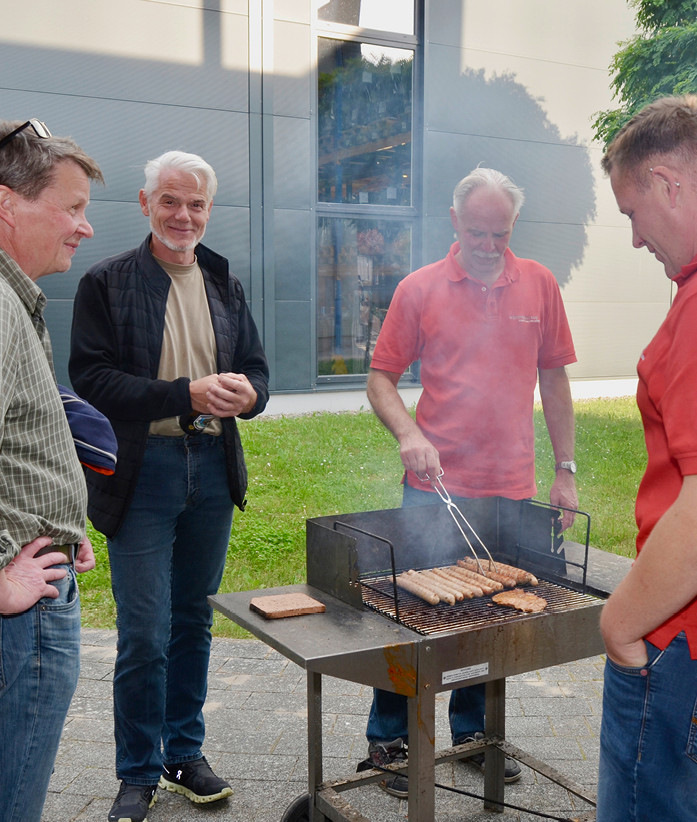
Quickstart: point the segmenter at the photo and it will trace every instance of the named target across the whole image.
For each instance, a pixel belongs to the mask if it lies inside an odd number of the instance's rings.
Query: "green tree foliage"
[[[613,75],[612,88],[620,107],[596,113],[593,122],[595,138],[607,146],[622,125],[648,103],[662,96],[697,93],[697,0],[627,0],[635,10],[639,33],[630,39],[619,44],[620,48],[609,67]]]

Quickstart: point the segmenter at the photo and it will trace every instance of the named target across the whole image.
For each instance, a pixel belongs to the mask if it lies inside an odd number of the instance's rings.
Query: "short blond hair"
[[[660,158],[672,155],[688,166],[694,166],[697,162],[697,95],[686,95],[661,98],[649,104],[636,114],[623,126],[610,143],[601,161],[602,168],[608,174],[615,170],[631,174],[640,188],[648,185],[648,175],[644,174],[645,167]]]

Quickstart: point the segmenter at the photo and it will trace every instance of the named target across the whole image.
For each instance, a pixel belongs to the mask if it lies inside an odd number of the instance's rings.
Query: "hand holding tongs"
[[[484,571],[481,565],[480,559],[475,550],[470,539],[463,529],[460,520],[464,523],[484,551],[488,557],[491,564],[490,567],[496,568],[494,560],[486,546],[468,520],[462,512],[453,501],[449,493],[443,484],[441,478],[444,474],[442,467],[435,479],[431,479],[427,473],[424,478],[419,477],[423,483],[428,481],[445,504],[453,519],[458,529],[464,538],[476,562],[480,572],[484,575]]]

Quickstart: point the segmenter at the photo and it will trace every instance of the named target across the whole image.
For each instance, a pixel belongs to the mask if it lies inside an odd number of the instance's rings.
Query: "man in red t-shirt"
[[[666,319],[639,359],[637,400],[643,421],[648,460],[636,501],[638,559],[603,608],[601,627],[607,651],[604,687],[597,822],[695,822],[697,811],[697,96],[662,98],[643,109],[620,130],[607,149],[601,165],[608,174],[620,211],[630,217],[634,247],[646,247],[664,266],[666,275],[678,288]]]
[[[507,247],[523,201],[523,192],[508,177],[492,169],[476,168],[456,186],[450,216],[457,239],[446,258],[410,274],[398,285],[375,346],[366,390],[375,413],[397,439],[404,468],[404,505],[441,502],[427,478],[439,477],[457,504],[459,499],[498,496],[519,500],[536,495],[533,415],[534,393],[538,379],[545,418],[555,456],[557,473],[550,495],[552,504],[576,509],[573,408],[565,366],[577,360],[558,285],[551,272],[535,261],[517,258]],[[367,730],[370,762],[380,765],[406,757],[407,728],[406,697],[376,689]],[[454,745],[484,732],[484,685],[452,691],[449,718]],[[419,359],[423,389],[413,420],[398,393],[397,385],[406,368]],[[396,796],[408,795],[407,778],[395,775],[381,785]],[[520,766],[508,758],[505,775],[507,782],[520,778]],[[564,509],[561,527],[567,528],[573,520],[573,512]],[[469,761],[482,766],[483,756]]]

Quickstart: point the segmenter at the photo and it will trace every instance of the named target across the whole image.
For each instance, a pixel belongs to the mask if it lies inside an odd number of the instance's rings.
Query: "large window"
[[[319,38],[318,152],[319,180],[318,201],[324,202],[395,205],[411,205],[412,83],[413,51],[326,38]]]
[[[416,213],[413,174],[413,89],[415,47],[414,0],[333,0],[320,2],[318,6],[318,35],[317,200],[317,381],[341,381],[364,376],[368,371],[375,342],[397,283],[412,270],[412,254]]]
[[[411,255],[411,225],[406,221],[363,218],[356,219],[320,217],[318,229],[318,371],[320,376],[337,376],[367,373],[374,344],[396,285],[410,269]]]

